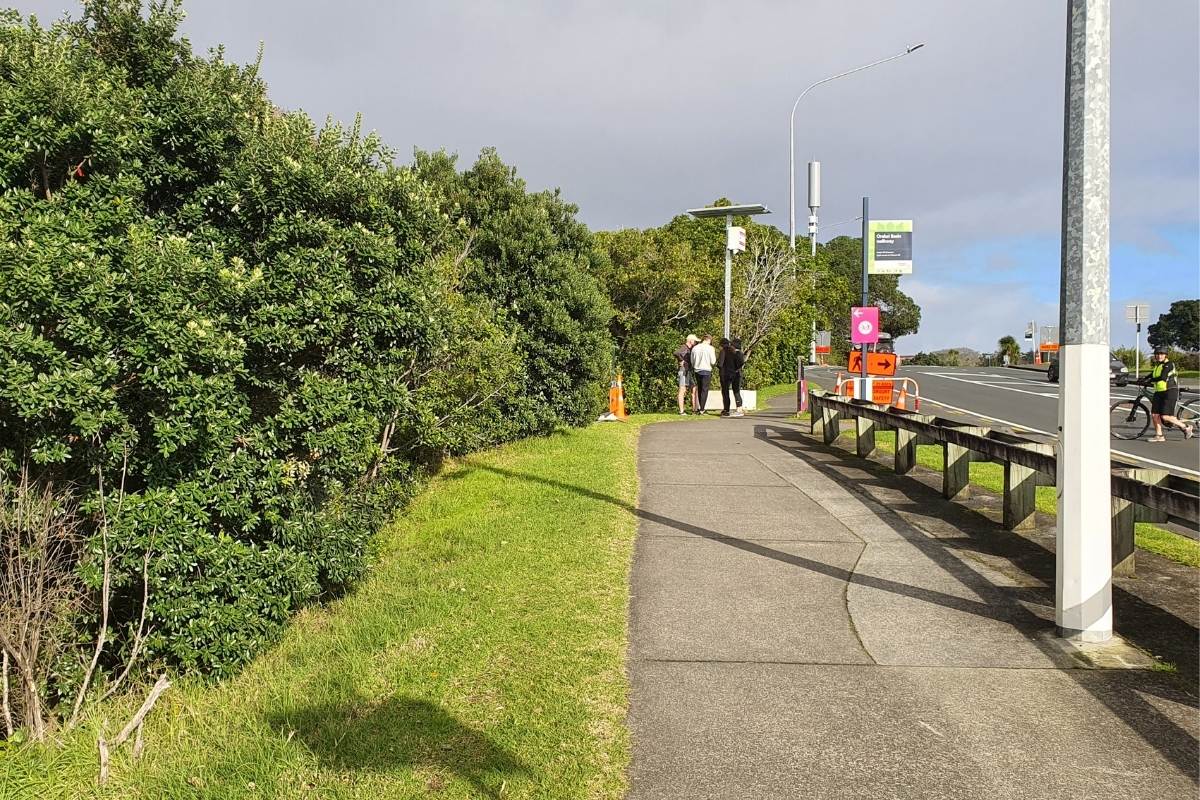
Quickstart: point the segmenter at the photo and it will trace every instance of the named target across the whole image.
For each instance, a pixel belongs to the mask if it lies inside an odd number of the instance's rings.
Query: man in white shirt
[[[698,408],[700,414],[705,414],[707,395],[710,387],[713,368],[717,361],[717,355],[711,343],[712,338],[711,334],[704,334],[701,342],[692,347],[691,356],[692,367],[695,374],[695,382],[698,395]]]

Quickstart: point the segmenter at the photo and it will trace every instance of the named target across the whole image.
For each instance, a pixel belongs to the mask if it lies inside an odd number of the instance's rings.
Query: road
[[[1047,382],[1043,376],[1033,372],[1001,367],[955,368],[945,367],[902,367],[896,375],[911,378],[919,384],[922,401],[921,411],[953,419],[988,422],[1056,436],[1059,385]],[[1114,457],[1152,466],[1164,466],[1181,473],[1200,476],[1200,438],[1185,441],[1182,434],[1176,431],[1165,434],[1168,441],[1159,444],[1146,441],[1153,433],[1152,427],[1143,439],[1132,441],[1112,440]],[[837,370],[826,368],[808,369],[810,379],[830,388],[834,386]],[[1137,396],[1137,387],[1116,388],[1110,386],[1110,401]]]

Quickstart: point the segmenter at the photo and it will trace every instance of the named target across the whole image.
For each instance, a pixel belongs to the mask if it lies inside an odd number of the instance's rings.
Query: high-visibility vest
[[[1165,364],[1156,364],[1152,370],[1151,376],[1154,381],[1154,390],[1156,393],[1161,392],[1166,392],[1168,388],[1168,384],[1167,380],[1161,378]]]

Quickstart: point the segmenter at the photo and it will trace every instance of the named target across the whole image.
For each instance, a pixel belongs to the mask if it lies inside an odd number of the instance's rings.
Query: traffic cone
[[[618,374],[616,381],[616,408],[611,412],[619,419],[624,419],[628,416],[626,412],[625,397],[623,385],[623,375]]]
[[[895,406],[903,410],[906,410],[906,403],[907,395],[905,386],[902,382],[899,394]]]

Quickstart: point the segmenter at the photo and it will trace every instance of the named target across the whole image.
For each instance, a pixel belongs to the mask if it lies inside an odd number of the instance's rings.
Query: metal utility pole
[[[868,243],[870,219],[869,210],[869,198],[864,195],[863,200],[862,227],[862,247],[861,306],[865,307],[869,306],[869,272]],[[860,346],[862,350],[861,369],[861,390],[858,395],[862,399],[871,399],[868,393],[868,369],[867,362],[868,347],[865,343]]]
[[[725,250],[724,295],[724,314],[723,337],[728,340],[730,336],[731,277],[732,265],[732,250],[727,246]],[[732,222],[733,218],[732,214],[726,214],[726,229],[727,243],[729,231],[732,227]]]
[[[815,298],[815,280],[816,276],[815,263],[817,244],[818,219],[817,212],[820,205],[821,183],[821,166],[819,161],[810,161],[808,165],[808,203],[810,211],[809,226],[810,250],[810,262],[812,273],[812,284]],[[813,316],[811,322],[810,363],[817,364],[816,341],[816,310],[814,301]]]
[[[1110,193],[1109,157],[1110,91],[1110,0],[1068,0],[1066,68],[1060,305],[1061,352],[1060,359],[1058,486],[1056,553],[1056,624],[1059,635],[1077,641],[1100,642],[1112,637],[1110,497],[1110,450],[1108,433]]]

